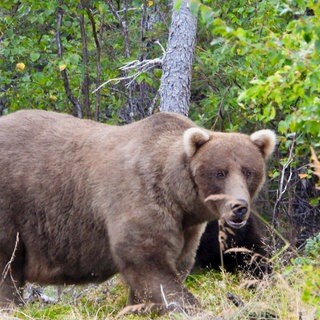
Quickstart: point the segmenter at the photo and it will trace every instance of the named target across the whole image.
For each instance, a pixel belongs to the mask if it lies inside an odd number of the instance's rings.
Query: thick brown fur
[[[21,289],[27,281],[43,284],[75,284],[91,282],[101,282],[119,272],[130,287],[130,304],[146,303],[163,304],[162,288],[168,302],[174,301],[182,305],[195,307],[199,306],[198,301],[183,285],[183,280],[193,266],[196,250],[206,222],[223,217],[237,224],[248,217],[247,209],[239,215],[234,208],[240,206],[250,207],[251,200],[263,184],[265,159],[273,139],[257,133],[255,139],[236,133],[215,133],[202,129],[189,130],[197,127],[185,117],[168,113],[157,114],[141,121],[120,127],[101,124],[57,113],[33,110],[22,111],[0,118],[0,272],[11,261],[8,272],[0,281],[0,303],[19,302],[19,296],[16,288]],[[228,200],[204,201],[211,194],[228,195]],[[226,176],[221,177],[221,169]]]

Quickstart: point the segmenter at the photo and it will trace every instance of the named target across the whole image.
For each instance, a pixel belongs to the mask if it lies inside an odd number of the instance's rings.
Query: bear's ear
[[[250,135],[250,139],[260,150],[265,160],[273,153],[277,140],[276,135],[273,131],[268,129],[263,129],[265,130],[261,130],[257,131]]]
[[[208,133],[204,130],[200,128],[194,127],[188,129],[184,132],[183,137],[184,150],[187,155],[187,156],[192,157],[202,145],[208,141],[209,141],[210,137],[209,133]]]

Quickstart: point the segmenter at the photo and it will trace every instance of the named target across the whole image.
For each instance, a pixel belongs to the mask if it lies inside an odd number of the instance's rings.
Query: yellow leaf
[[[307,176],[309,175],[305,173],[301,173],[297,175],[301,178],[299,179],[302,179],[309,177]]]
[[[319,182],[317,184],[316,188],[319,189],[320,189],[320,161],[319,161],[315,152],[315,151],[312,146],[310,147],[311,151],[311,158],[312,162],[311,166],[314,168],[314,172],[313,173],[319,178]]]
[[[23,71],[25,68],[26,67],[24,63],[22,62],[18,63],[16,65],[16,70],[21,71]]]
[[[59,71],[61,71],[65,70],[67,66],[65,65],[67,64],[63,64],[59,65]]]
[[[51,95],[50,94],[49,99],[54,102],[57,101],[57,96],[53,95]]]
[[[148,6],[151,7],[154,3],[154,2],[150,0],[149,2],[148,0]]]

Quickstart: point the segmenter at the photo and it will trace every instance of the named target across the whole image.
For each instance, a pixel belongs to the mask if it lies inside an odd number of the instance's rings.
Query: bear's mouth
[[[236,220],[228,220],[226,221],[228,225],[234,229],[239,229],[245,226],[247,222],[247,220],[241,220],[241,221],[234,219]]]

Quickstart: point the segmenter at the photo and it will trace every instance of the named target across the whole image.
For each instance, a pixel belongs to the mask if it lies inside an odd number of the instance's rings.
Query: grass
[[[266,279],[252,281],[243,275],[235,275],[210,271],[194,274],[188,277],[187,286],[201,302],[205,311],[196,319],[213,319],[252,320],[256,319],[311,320],[320,319],[320,265],[317,257],[313,260],[308,259],[307,264],[298,260],[293,260],[290,266],[275,267],[274,273]],[[59,302],[52,304],[45,304],[39,301],[35,301],[24,306],[11,310],[10,314],[0,313],[0,319],[5,320],[21,319],[32,320],[43,320],[50,319],[59,320],[116,319],[117,314],[125,305],[128,291],[118,275],[107,282],[96,286],[92,285],[84,287],[67,287],[63,289]],[[183,315],[171,313],[165,316],[148,315],[144,316],[131,315],[123,318],[132,320],[147,319],[183,319]],[[57,289],[53,287],[47,287],[44,292],[51,297],[57,296]],[[227,296],[231,294],[241,306],[237,307]],[[248,285],[254,285],[255,289],[247,289]]]

